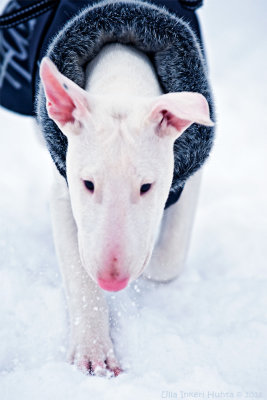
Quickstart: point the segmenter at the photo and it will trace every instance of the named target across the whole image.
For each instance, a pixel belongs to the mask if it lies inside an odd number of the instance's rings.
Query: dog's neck
[[[110,44],[105,46],[99,54],[88,64],[86,72],[87,80],[86,89],[90,94],[116,96],[116,95],[139,96],[156,96],[161,95],[162,91],[159,85],[157,77],[152,64],[146,55],[130,46],[118,44]]]

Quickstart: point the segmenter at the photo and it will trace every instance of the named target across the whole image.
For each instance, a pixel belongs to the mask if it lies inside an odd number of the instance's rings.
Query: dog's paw
[[[81,371],[86,374],[109,377],[118,376],[122,371],[122,370],[115,356],[111,340],[106,341],[108,342],[102,343],[96,343],[96,341],[92,341],[91,343],[77,343],[73,344],[69,353],[68,360],[71,364],[73,364]]]

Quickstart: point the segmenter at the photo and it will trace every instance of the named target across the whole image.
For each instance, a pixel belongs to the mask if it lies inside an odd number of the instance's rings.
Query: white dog
[[[102,290],[119,291],[143,273],[146,277],[159,281],[169,281],[178,275],[184,265],[197,198],[200,174],[195,174],[187,183],[179,201],[164,211],[172,181],[174,164],[173,146],[176,139],[193,123],[212,126],[207,101],[201,94],[186,92],[163,94],[152,65],[145,54],[129,46],[118,44],[107,44],[87,67],[87,82],[85,91],[61,74],[49,58],[43,58],[40,73],[46,96],[48,114],[68,138],[67,161],[67,183],[56,169],[52,200],[52,213],[54,233],[57,252],[66,288],[71,322],[72,340],[70,358],[80,369],[98,374],[110,369],[116,376],[121,370],[115,355],[109,333],[108,312]]]

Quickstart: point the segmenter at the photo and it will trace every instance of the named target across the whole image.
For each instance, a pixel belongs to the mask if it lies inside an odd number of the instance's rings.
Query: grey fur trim
[[[84,9],[79,15],[70,20],[54,39],[49,47],[47,54],[62,73],[83,88],[85,84],[85,68],[87,63],[94,58],[101,49],[103,45],[109,42],[118,42],[132,45],[149,55],[155,67],[161,85],[165,93],[172,92],[189,91],[198,92],[204,95],[209,103],[212,121],[214,121],[214,108],[208,80],[206,67],[198,41],[188,24],[168,11],[163,7],[159,7],[142,0],[114,1],[106,0]],[[193,124],[176,141],[174,145],[175,166],[171,192],[176,192],[193,173],[200,168],[210,153],[214,136],[214,128]],[[50,153],[60,173],[66,178],[66,162],[67,140],[57,126],[47,115],[45,95],[42,86],[40,85],[37,103],[37,115]]]

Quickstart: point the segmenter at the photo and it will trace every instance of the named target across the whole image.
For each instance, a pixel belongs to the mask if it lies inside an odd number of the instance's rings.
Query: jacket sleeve
[[[179,1],[184,8],[191,10],[195,10],[203,5],[203,0],[179,0]]]

